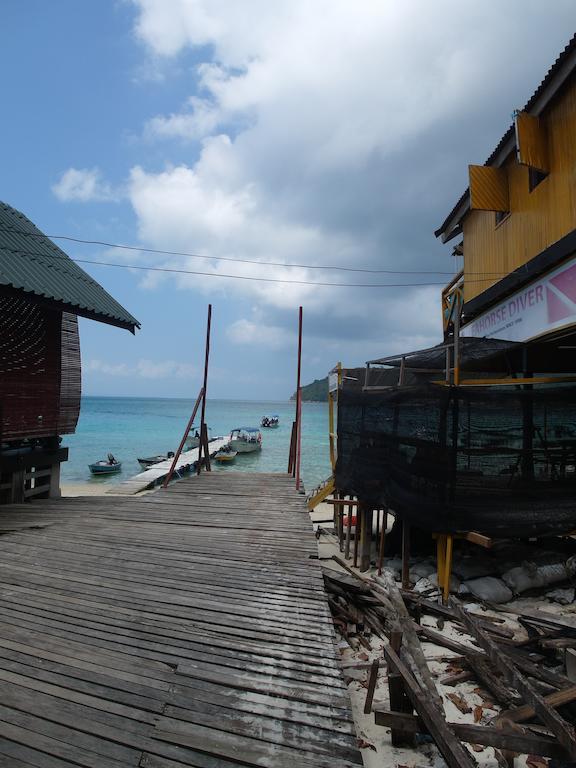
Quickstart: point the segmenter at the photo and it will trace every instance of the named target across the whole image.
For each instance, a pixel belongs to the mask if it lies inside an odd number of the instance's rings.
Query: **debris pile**
[[[477,766],[476,758],[488,747],[500,766],[512,766],[517,755],[529,756],[522,764],[555,767],[576,765],[576,733],[574,728],[576,693],[576,624],[542,611],[488,611],[479,604],[467,605],[453,597],[448,605],[441,605],[412,590],[401,590],[390,573],[371,578],[360,576],[337,556],[333,559],[348,573],[326,568],[323,573],[336,629],[354,653],[351,661],[342,664],[345,676],[352,681],[364,676],[365,699],[363,712],[374,714],[375,724],[389,728],[392,746],[412,746],[433,740],[449,768]],[[430,643],[443,655],[430,660]]]

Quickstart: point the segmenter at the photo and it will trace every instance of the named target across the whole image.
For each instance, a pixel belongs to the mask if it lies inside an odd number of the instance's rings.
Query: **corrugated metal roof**
[[[574,35],[548,71],[545,77],[522,110],[531,114],[539,115],[571,74],[576,66],[576,35]],[[436,238],[442,235],[445,242],[460,233],[459,223],[469,209],[470,200],[469,189],[466,190],[435,233]],[[498,165],[515,147],[515,129],[513,123],[503,136],[494,150],[483,165]]]
[[[0,201],[0,286],[34,296],[72,313],[134,331],[141,324],[62,250],[47,237],[22,213]]]

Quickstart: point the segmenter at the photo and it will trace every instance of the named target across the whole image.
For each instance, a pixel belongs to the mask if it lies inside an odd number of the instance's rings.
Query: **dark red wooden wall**
[[[52,436],[74,432],[79,415],[81,383],[80,350],[76,315],[47,309],[20,296],[0,296],[0,436],[3,442],[27,438]]]

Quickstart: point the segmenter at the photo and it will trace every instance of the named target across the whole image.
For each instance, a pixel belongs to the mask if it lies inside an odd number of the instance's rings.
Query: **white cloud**
[[[52,186],[52,191],[58,199],[64,202],[76,201],[83,202],[97,201],[102,202],[117,201],[121,196],[119,191],[112,188],[108,183],[103,180],[101,172],[98,168],[84,169],[68,168],[61,176],[58,182]]]
[[[556,0],[553,13],[535,0],[514,0],[498,5],[498,24],[494,23],[495,3],[416,0],[242,0],[131,0],[137,9],[136,34],[146,47],[151,63],[173,61],[193,50],[194,68],[188,98],[149,120],[143,130],[147,139],[165,142],[160,151],[170,157],[171,142],[186,142],[187,162],[178,146],[178,162],[159,171],[137,166],[130,174],[128,195],[135,212],[142,241],[155,247],[217,256],[217,262],[180,258],[165,261],[168,266],[224,275],[345,283],[448,282],[449,276],[361,274],[296,267],[231,263],[225,258],[395,270],[451,270],[451,259],[431,235],[463,190],[467,162],[483,162],[509,124],[511,112],[529,96],[563,45],[576,17],[573,0]],[[298,304],[305,305],[307,327],[319,338],[334,339],[353,352],[378,342],[382,353],[438,340],[440,333],[440,287],[369,290],[339,289],[184,275],[174,277],[177,287],[241,298],[262,308],[262,320],[242,319],[231,327],[228,335],[238,343],[250,343],[271,329],[268,343],[279,344]],[[142,283],[150,289],[162,278],[149,274]]]
[[[109,376],[118,377],[134,377],[146,379],[166,379],[170,378],[183,379],[192,379],[196,377],[198,372],[195,366],[178,362],[173,360],[159,361],[153,361],[146,359],[141,359],[131,365],[124,363],[119,364],[111,363],[97,359],[92,359],[86,364],[85,369],[90,372],[99,373]]]
[[[227,330],[227,335],[232,342],[239,345],[248,345],[257,348],[265,348],[275,350],[284,348],[294,343],[295,335],[284,328],[265,324],[262,320],[256,321],[242,318],[231,325]]]

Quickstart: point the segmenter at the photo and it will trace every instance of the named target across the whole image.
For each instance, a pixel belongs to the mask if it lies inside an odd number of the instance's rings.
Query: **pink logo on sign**
[[[547,299],[547,307],[548,323],[553,324],[570,316],[573,312],[560,298],[547,287],[546,289]]]

